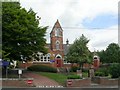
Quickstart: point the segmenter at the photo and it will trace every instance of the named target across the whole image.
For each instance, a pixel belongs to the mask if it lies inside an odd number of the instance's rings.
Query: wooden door
[[[56,61],[56,65],[57,67],[61,67],[61,59],[57,59]]]

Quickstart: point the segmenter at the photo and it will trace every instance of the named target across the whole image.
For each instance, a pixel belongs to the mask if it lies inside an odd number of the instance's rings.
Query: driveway
[[[41,75],[39,75],[35,73],[31,72],[28,72],[22,75],[27,78],[33,78],[34,80],[33,79],[33,84],[37,87],[41,87],[45,88],[46,86],[46,88],[53,87],[62,87],[60,84],[53,80]]]

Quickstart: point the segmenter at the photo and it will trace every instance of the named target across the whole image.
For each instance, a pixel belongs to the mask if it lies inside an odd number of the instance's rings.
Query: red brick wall
[[[60,50],[63,50],[63,37],[51,37],[51,47],[52,51],[54,49],[56,49],[56,41],[59,40],[60,42]]]
[[[33,87],[34,86],[32,82],[32,84],[28,84],[27,81],[28,80],[2,80],[2,87],[17,87],[15,88],[22,87]]]
[[[110,79],[106,77],[94,77],[93,80],[93,82],[97,83],[101,85],[118,85],[118,79]]]
[[[30,63],[21,63],[17,66],[21,68],[26,68],[34,64]]]
[[[71,68],[71,64],[63,64],[63,67],[67,67]]]
[[[22,68],[26,68],[33,65],[44,65],[54,67],[55,66],[54,63],[26,63],[24,64],[23,63],[19,64],[19,67]]]
[[[89,79],[70,79],[68,80],[67,79],[67,87],[79,87],[90,86],[91,84],[91,79],[87,78]],[[70,81],[71,80],[72,82],[71,86],[70,84],[68,84],[68,81]]]
[[[103,85],[118,85],[118,79],[112,79],[104,78],[100,78],[100,84]]]

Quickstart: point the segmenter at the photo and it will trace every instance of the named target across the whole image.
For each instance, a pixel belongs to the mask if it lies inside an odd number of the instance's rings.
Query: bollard
[[[72,80],[68,80],[67,82],[67,86],[71,86],[72,84]]]

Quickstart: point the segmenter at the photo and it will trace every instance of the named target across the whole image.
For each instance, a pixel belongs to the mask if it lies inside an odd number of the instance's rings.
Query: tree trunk
[[[83,71],[83,63],[79,63],[79,66],[82,71]]]

